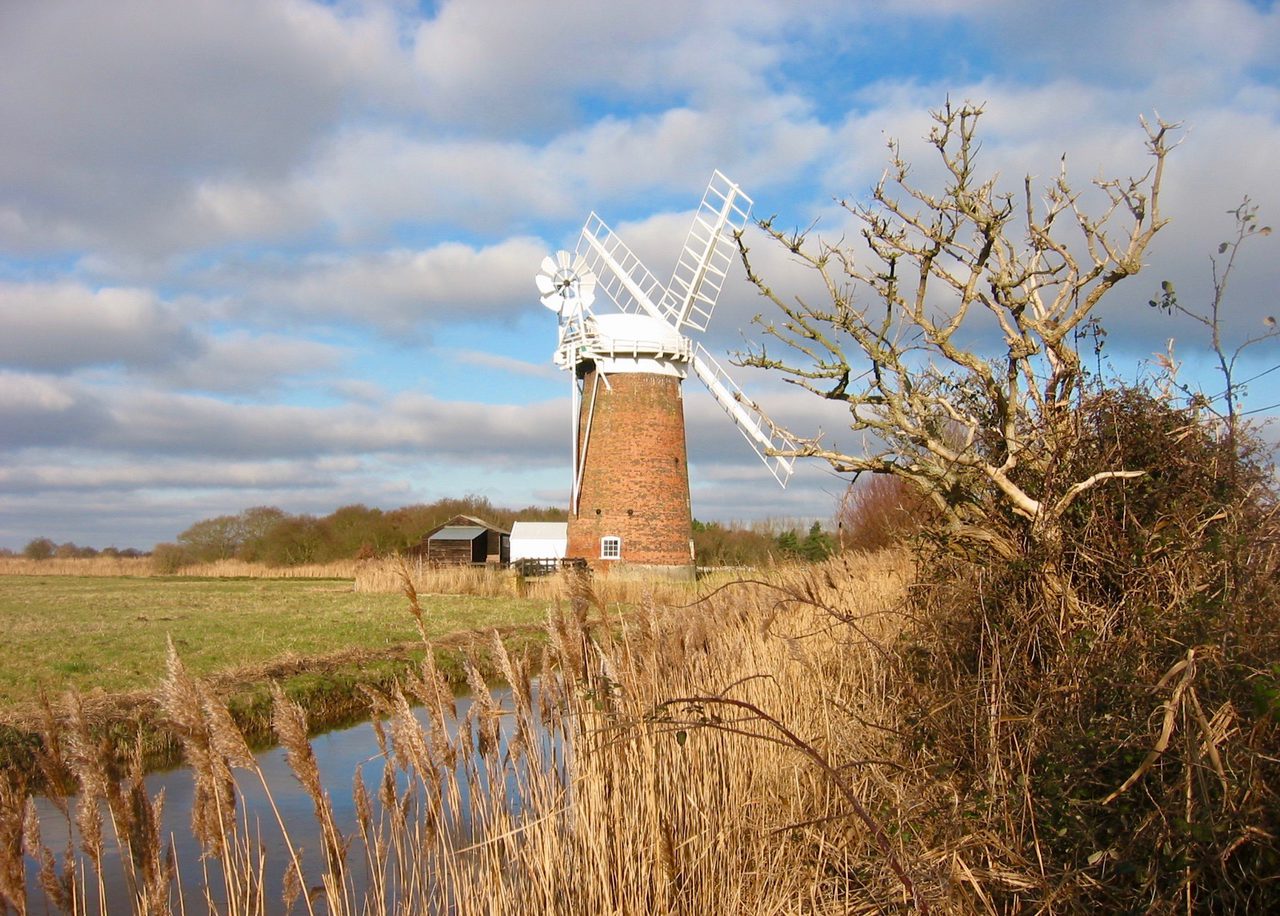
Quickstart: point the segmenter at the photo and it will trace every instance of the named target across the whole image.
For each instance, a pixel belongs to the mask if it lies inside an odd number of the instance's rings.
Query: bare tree
[[[1096,180],[1098,213],[1091,214],[1064,171],[1037,197],[1028,176],[1017,195],[998,190],[996,177],[979,175],[976,133],[982,107],[948,105],[935,113],[929,140],[941,158],[947,185],[935,194],[916,186],[896,142],[890,143],[891,161],[869,204],[842,203],[858,219],[866,246],[865,263],[852,246],[776,230],[771,219],[760,224],[769,235],[822,278],[827,301],[818,304],[782,296],[754,271],[747,245],[739,244],[749,278],[780,312],[780,317],[758,317],[766,340],[739,357],[741,364],[773,370],[818,396],[848,405],[851,430],[862,435],[865,451],[829,449],[821,437],[802,438],[793,455],[823,458],[840,472],[889,474],[908,479],[935,504],[956,539],[1010,559],[1035,546],[1055,555],[1062,539],[1061,518],[1081,494],[1110,480],[1140,476],[1142,472],[1119,467],[1097,470],[1080,479],[1059,480],[1053,469],[1074,435],[1072,414],[1081,390],[1082,374],[1077,342],[1098,303],[1118,283],[1142,269],[1144,252],[1166,221],[1159,204],[1165,164],[1177,125],[1142,122],[1152,166],[1141,178]],[[770,350],[769,338],[785,346]]]
[[[1271,235],[1272,228],[1258,223],[1258,207],[1246,196],[1239,205],[1226,213],[1234,218],[1235,228],[1231,237],[1218,245],[1216,255],[1210,257],[1212,284],[1212,296],[1204,312],[1179,302],[1173,283],[1163,280],[1159,298],[1149,300],[1149,306],[1171,314],[1175,312],[1190,318],[1204,326],[1209,332],[1211,345],[1224,386],[1216,395],[1207,395],[1202,391],[1177,382],[1177,365],[1171,354],[1160,359],[1169,376],[1169,381],[1188,397],[1195,406],[1206,408],[1222,421],[1231,455],[1238,458],[1241,417],[1238,401],[1246,384],[1262,375],[1240,381],[1236,373],[1237,364],[1244,352],[1255,345],[1280,337],[1280,330],[1274,316],[1266,316],[1262,323],[1263,330],[1249,335],[1233,346],[1224,338],[1223,312],[1226,293],[1241,247],[1247,240]]]

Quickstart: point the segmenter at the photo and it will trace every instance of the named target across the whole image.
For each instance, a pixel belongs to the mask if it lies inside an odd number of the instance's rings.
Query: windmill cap
[[[668,352],[679,348],[683,338],[679,331],[666,322],[646,314],[609,313],[594,315],[596,330],[599,336],[624,345],[636,344],[639,351]]]

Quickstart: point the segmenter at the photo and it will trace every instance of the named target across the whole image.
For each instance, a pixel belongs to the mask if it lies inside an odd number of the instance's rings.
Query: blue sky
[[[1250,194],[1267,222],[1280,219],[1280,13],[1270,1],[1170,0],[1055,3],[1020,0],[621,2],[207,0],[43,2],[0,4],[0,546],[19,547],[34,535],[98,546],[151,546],[201,518],[263,504],[318,514],[355,501],[385,508],[474,492],[502,505],[563,504],[568,480],[568,379],[551,365],[555,319],[539,306],[532,279],[544,254],[573,244],[587,213],[596,209],[660,277],[669,275],[691,213],[713,169],[720,168],[756,199],[756,213],[836,237],[851,228],[833,198],[866,199],[895,136],[928,178],[927,113],[948,98],[986,103],[984,159],[1015,190],[1024,174],[1051,178],[1063,154],[1076,182],[1144,169],[1139,115],[1155,112],[1188,128],[1169,168],[1166,205],[1173,222],[1158,238],[1145,271],[1115,292],[1105,310],[1111,366],[1129,377],[1173,336],[1188,379],[1214,387],[1201,333],[1145,307],[1161,279],[1173,279],[1186,303],[1207,302],[1210,254],[1232,227],[1226,211]],[[803,466],[786,492],[779,489],[696,381],[686,384],[694,513],[699,519],[829,518],[843,483],[820,466]],[[1246,249],[1230,294],[1228,332],[1239,340],[1275,310],[1280,261],[1275,234]],[[840,439],[840,414],[767,376],[739,371],[738,382],[796,431]],[[739,279],[727,286],[704,342],[718,358],[741,346],[764,303]],[[1251,385],[1246,410],[1280,403],[1280,372]],[[1243,374],[1280,365],[1280,349],[1255,348]],[[762,254],[762,266],[787,276],[781,256]]]

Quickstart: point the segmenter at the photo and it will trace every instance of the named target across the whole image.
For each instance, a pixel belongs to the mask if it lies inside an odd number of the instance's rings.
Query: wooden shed
[[[432,565],[467,565],[491,562],[504,564],[509,561],[510,549],[510,533],[481,519],[461,514],[425,534],[421,542],[412,552]]]

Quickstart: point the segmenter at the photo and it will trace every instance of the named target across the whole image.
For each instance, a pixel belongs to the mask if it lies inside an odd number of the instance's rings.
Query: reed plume
[[[16,785],[9,779],[1,779],[0,784],[0,903],[6,911],[11,908],[21,916],[26,916],[27,911],[23,849],[23,838],[26,815],[26,794],[22,786]]]
[[[195,784],[192,808],[192,830],[206,851],[224,858],[228,831],[234,826],[236,790],[228,759],[218,751],[225,744],[238,751],[238,745],[224,734],[217,736],[206,712],[206,696],[186,670],[170,639],[167,647],[166,668],[167,674],[158,693],[159,702],[182,746],[185,759],[191,767]]]
[[[306,791],[323,852],[324,874],[308,880],[302,856],[261,770],[223,705],[207,686],[189,675],[171,646],[159,702],[180,738],[196,783],[194,830],[213,858],[190,872],[208,888],[219,881],[227,913],[257,913],[274,906],[334,913],[439,912],[454,913],[659,912],[700,916],[744,912],[867,912],[899,906],[905,901],[876,841],[848,823],[851,798],[886,819],[904,818],[915,800],[888,776],[896,749],[886,697],[893,684],[876,649],[901,623],[891,612],[898,586],[845,588],[835,579],[777,579],[767,586],[712,590],[691,608],[688,588],[677,607],[635,590],[626,609],[610,599],[611,583],[566,580],[548,603],[548,634],[533,681],[528,664],[491,633],[490,655],[511,690],[497,693],[472,659],[464,666],[471,693],[462,716],[426,642],[423,662],[387,691],[368,690],[377,754],[354,775],[351,826],[340,823],[309,740],[306,713],[276,687],[271,720],[297,782]],[[121,784],[89,740],[83,709],[48,754],[65,759],[80,785],[81,857],[92,869],[105,861],[103,825],[92,820],[105,798],[123,847],[139,851],[130,904],[136,912],[162,912],[179,863],[170,872],[158,826],[164,800],[144,797],[136,753]],[[267,894],[262,842],[243,810],[232,769],[248,769],[262,781],[287,856],[278,893]],[[39,832],[26,828],[47,898],[84,913],[99,896],[77,894],[70,866],[61,876],[35,851]],[[841,782],[770,736],[759,715],[716,707],[726,697],[767,712],[823,755]],[[414,618],[426,615],[424,592],[411,580],[402,584]],[[860,623],[832,638],[831,606]],[[912,864],[910,848],[894,852]],[[664,708],[673,696],[690,700]]]
[[[321,828],[327,867],[326,883],[331,908],[337,911],[341,895],[335,893],[335,889],[345,887],[347,842],[337,827],[330,797],[324,788],[314,752],[309,742],[306,714],[300,705],[287,698],[278,684],[272,684],[273,705],[272,720],[273,729],[285,752],[286,759],[295,776],[312,801],[316,818]]]

